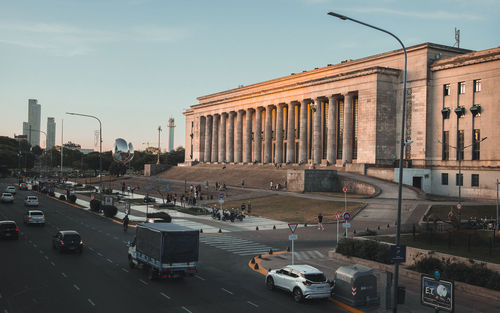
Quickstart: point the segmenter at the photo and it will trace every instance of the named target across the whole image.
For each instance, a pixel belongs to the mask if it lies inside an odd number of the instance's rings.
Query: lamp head
[[[330,12],[327,14],[338,18],[342,20],[345,20],[349,19],[345,16],[334,12]]]

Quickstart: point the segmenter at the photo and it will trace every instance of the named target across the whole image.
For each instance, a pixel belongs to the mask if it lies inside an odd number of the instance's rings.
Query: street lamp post
[[[405,46],[397,36],[388,31],[360,21],[334,12],[329,12],[328,15],[344,20],[349,20],[385,33],[395,38],[402,47],[404,54],[404,67],[403,90],[403,100],[401,114],[401,128],[400,149],[399,172],[398,192],[397,213],[396,246],[400,246],[401,217],[402,195],[403,167],[403,162],[405,143],[405,128],[406,106],[406,95],[407,73],[407,54]],[[394,275],[394,289],[393,312],[397,312],[399,266],[399,262],[395,260]]]
[[[448,144],[448,146],[456,150],[458,155],[458,167],[459,171],[458,176],[458,204],[460,204],[460,208],[462,206],[461,188],[463,183],[462,172],[462,154],[466,148],[468,148],[483,141],[487,139],[487,137],[483,137],[480,141],[471,144],[463,147],[464,148],[453,146]],[[462,208],[461,208],[459,210],[458,208],[458,228],[460,228],[461,224],[461,212]],[[435,141],[443,145],[442,141],[437,140]]]
[[[99,168],[100,186],[100,191],[101,193],[103,189],[102,180],[102,124],[100,120],[100,119],[95,116],[83,114],[78,113],[66,112],[66,114],[71,115],[82,116],[96,119],[99,123],[99,137],[100,137],[99,141],[100,145],[99,156]]]

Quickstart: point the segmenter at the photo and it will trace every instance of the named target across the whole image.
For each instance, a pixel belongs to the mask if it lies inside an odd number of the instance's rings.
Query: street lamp
[[[453,146],[448,144],[449,147],[453,148],[457,151],[458,157],[459,174],[458,175],[458,185],[459,189],[458,196],[458,204],[462,205],[461,191],[461,187],[463,183],[462,175],[461,170],[462,158],[462,154],[466,148],[468,148],[483,141],[487,139],[487,137],[483,137],[480,141],[472,143],[472,144],[462,147],[464,148]],[[458,228],[460,228],[461,222],[461,209],[459,209],[458,212]],[[435,141],[439,143],[443,145],[444,145],[441,141],[437,140]]]
[[[103,189],[102,180],[102,133],[102,124],[100,120],[100,119],[95,116],[83,114],[78,113],[66,112],[66,114],[71,115],[82,116],[96,119],[99,123],[99,128],[100,126],[99,133],[99,140],[100,144],[99,157],[99,168],[100,186],[100,191],[101,193]]]
[[[399,174],[398,191],[397,214],[396,246],[400,246],[400,239],[402,195],[403,167],[403,162],[405,143],[405,127],[406,105],[406,94],[407,72],[407,54],[405,46],[397,36],[388,31],[363,22],[334,12],[329,12],[328,15],[344,20],[349,20],[385,33],[396,39],[403,48],[404,56],[404,68],[403,91],[403,98],[401,114],[401,128],[400,151]],[[394,289],[393,312],[397,312],[398,285],[399,267],[399,262],[395,260],[394,277]]]

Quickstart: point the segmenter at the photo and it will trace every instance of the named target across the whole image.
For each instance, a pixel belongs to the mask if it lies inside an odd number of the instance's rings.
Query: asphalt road
[[[292,312],[297,310],[309,312],[346,312],[328,301],[314,301],[296,304],[290,295],[283,292],[271,292],[265,288],[263,276],[249,269],[248,265],[249,257],[241,256],[203,244],[200,245],[199,273],[194,277],[176,280],[149,281],[141,270],[128,268],[126,243],[133,238],[134,229],[124,233],[121,226],[105,218],[40,195],[40,209],[44,211],[47,223],[45,227],[23,225],[22,216],[26,209],[23,204],[24,197],[32,192],[18,191],[14,204],[0,204],[0,220],[13,220],[17,222],[21,231],[19,240],[0,240],[0,313],[43,312],[177,312],[189,313],[208,312]],[[51,238],[57,230],[76,229],[81,235],[84,242],[83,254],[60,253],[52,249]],[[0,191],[5,188],[9,181],[1,180]]]

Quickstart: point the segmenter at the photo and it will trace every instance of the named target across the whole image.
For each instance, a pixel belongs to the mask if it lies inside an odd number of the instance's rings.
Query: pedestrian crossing
[[[317,250],[310,250],[308,251],[304,251],[294,252],[294,259],[297,261],[301,261],[315,259],[323,259],[327,257],[319,251]]]
[[[235,237],[225,234],[209,234],[201,233],[200,236],[200,242],[211,246],[220,249],[242,256],[246,256],[264,254],[269,253],[270,249],[277,251],[278,249],[259,243]]]
[[[203,230],[204,233],[215,233],[219,231],[219,228],[190,220],[176,218],[172,220],[172,224],[176,224],[184,226],[190,228],[194,230]],[[222,232],[226,232],[228,230],[221,230]]]

